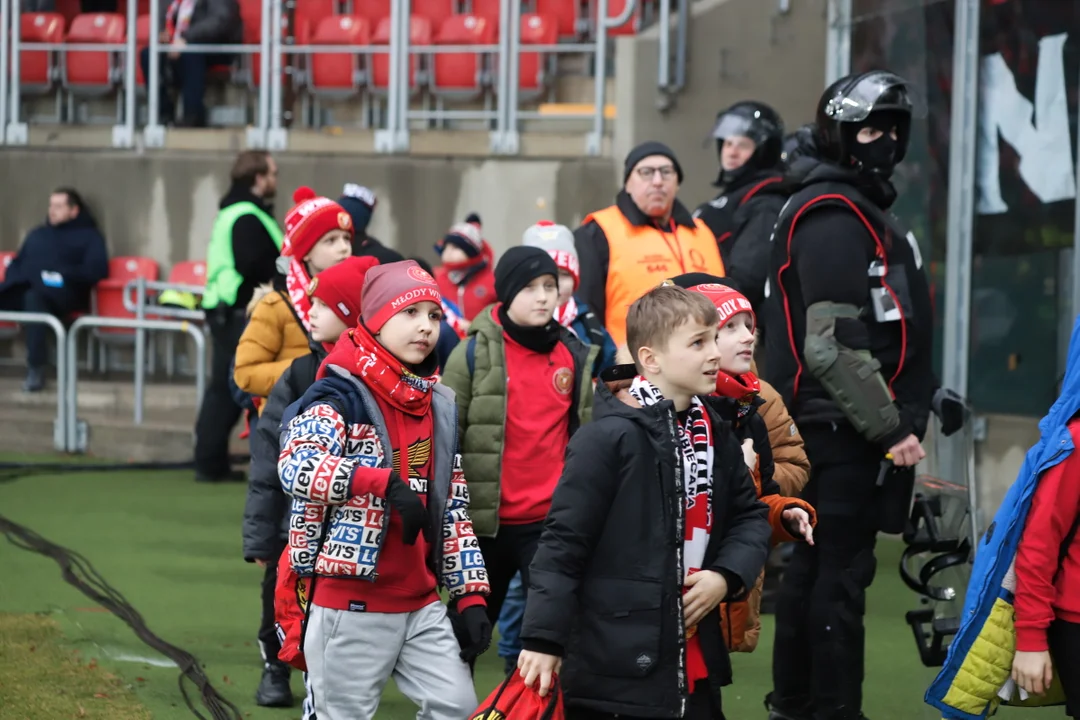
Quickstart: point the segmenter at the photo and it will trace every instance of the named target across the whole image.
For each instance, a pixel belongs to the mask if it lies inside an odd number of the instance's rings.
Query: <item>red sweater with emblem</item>
[[[1066,460],[1047,470],[1039,480],[1016,555],[1015,625],[1018,651],[1035,652],[1048,650],[1047,629],[1053,620],[1058,619],[1071,623],[1080,623],[1080,537],[1073,536],[1061,563],[1058,559],[1080,512],[1080,452],[1074,451]],[[1072,419],[1068,425],[1074,444],[1080,448],[1080,419]]]
[[[565,452],[569,441],[570,414],[574,384],[574,361],[569,349],[560,341],[550,353],[535,352],[517,343],[503,332],[507,377],[506,419],[501,467],[499,521],[506,524],[525,524],[542,522],[547,515],[555,488],[563,469]]]

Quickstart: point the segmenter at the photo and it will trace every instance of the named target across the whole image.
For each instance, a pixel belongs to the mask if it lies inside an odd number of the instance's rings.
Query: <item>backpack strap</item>
[[[275,290],[285,303],[287,308],[289,309],[294,319],[306,335],[306,327],[294,306],[286,291],[279,289]]]
[[[589,344],[602,346],[605,339],[605,330],[599,319],[593,311],[590,309],[579,316],[582,324],[589,336]]]
[[[467,366],[470,377],[475,374],[476,335],[471,335],[468,339],[466,349],[466,358]]]

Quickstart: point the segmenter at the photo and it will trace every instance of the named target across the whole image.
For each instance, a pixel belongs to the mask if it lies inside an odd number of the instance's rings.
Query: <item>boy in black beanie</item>
[[[498,302],[482,310],[471,323],[467,338],[452,352],[440,382],[455,390],[461,431],[463,467],[470,491],[470,513],[492,587],[486,608],[493,623],[497,619],[511,578],[520,570],[524,586],[528,586],[528,571],[563,463],[563,454],[570,437],[591,415],[592,395],[591,370],[598,347],[585,345],[553,318],[558,296],[558,269],[553,259],[542,249],[521,246],[508,249],[495,268],[495,288]]]

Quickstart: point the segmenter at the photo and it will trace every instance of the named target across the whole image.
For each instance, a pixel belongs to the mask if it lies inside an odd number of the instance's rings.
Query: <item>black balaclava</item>
[[[900,140],[893,139],[889,132],[895,128],[902,140],[904,131],[903,126],[904,118],[901,112],[883,111],[876,113],[872,113],[861,123],[851,126],[852,131],[848,144],[850,156],[858,163],[861,171],[886,180],[890,178],[896,166]],[[883,135],[871,143],[860,143],[856,138],[859,131],[865,127],[869,127],[882,131]]]

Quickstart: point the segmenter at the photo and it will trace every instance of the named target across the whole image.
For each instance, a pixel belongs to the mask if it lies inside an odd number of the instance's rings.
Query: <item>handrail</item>
[[[145,294],[147,290],[159,293],[171,290],[178,292],[186,292],[196,295],[202,295],[206,291],[204,286],[148,280],[144,278],[136,278],[128,281],[124,286],[122,296],[125,310],[132,313],[139,313],[140,303],[144,313],[149,313],[155,316],[200,322],[205,321],[205,313],[200,310],[192,310],[177,307],[147,304],[145,300]],[[143,302],[139,303],[139,297],[143,297]]]
[[[68,376],[68,362],[70,358],[66,352],[66,344],[68,332],[58,318],[52,315],[44,313],[13,311],[0,311],[0,321],[13,322],[20,324],[46,324],[53,330],[57,340],[57,383],[56,387],[57,397],[57,415],[54,427],[54,448],[64,452],[68,447],[68,438],[67,431],[70,426],[66,421],[65,408],[65,400],[66,384]]]
[[[8,0],[8,20],[10,32],[6,28],[3,34],[10,35],[8,61],[8,73],[11,85],[10,99],[8,105],[8,116],[5,127],[6,144],[17,144],[26,142],[26,137],[20,137],[20,111],[21,97],[20,93],[21,33],[21,7],[20,0]]]
[[[137,2],[128,2],[126,10],[126,46],[124,56],[124,83],[123,87],[124,103],[124,111],[123,124],[113,127],[113,147],[133,147],[135,143],[136,101],[136,66],[138,62],[137,51],[137,32],[132,31],[137,27]]]
[[[8,91],[9,93],[8,82],[9,74],[8,67],[10,56],[8,51],[9,31],[9,4],[14,0],[0,0],[0,145],[6,144],[7,127]],[[17,82],[11,85],[17,88]]]
[[[594,68],[595,81],[593,131],[587,136],[586,147],[587,154],[596,156],[601,154],[603,145],[603,133],[606,86],[606,68],[608,29],[620,26],[629,20],[637,5],[637,0],[628,0],[621,14],[614,18],[607,18],[608,0],[597,0],[597,31]]]
[[[70,327],[67,334],[66,361],[68,380],[66,384],[67,422],[67,443],[69,452],[84,452],[86,448],[85,440],[79,438],[77,412],[77,342],[80,330],[90,327],[122,328],[145,331],[149,330],[183,332],[189,334],[196,344],[195,370],[196,380],[196,391],[200,404],[204,393],[206,378],[205,334],[198,325],[185,321],[118,318],[94,316],[84,316],[77,319]],[[145,364],[137,356],[135,370],[135,399],[134,422],[141,425],[143,419]]]

